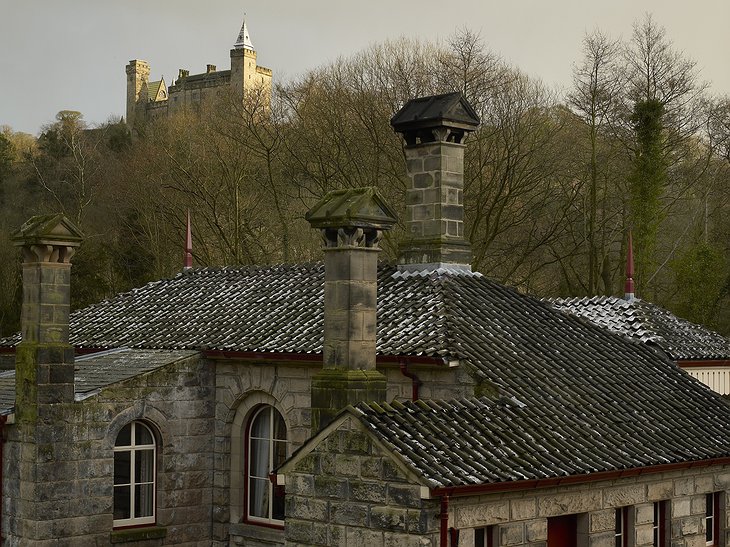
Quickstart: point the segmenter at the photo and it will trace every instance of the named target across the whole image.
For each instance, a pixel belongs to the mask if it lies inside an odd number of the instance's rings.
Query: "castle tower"
[[[237,95],[243,96],[245,90],[255,89],[263,84],[270,87],[271,75],[271,71],[264,69],[265,73],[257,69],[257,55],[250,37],[245,18],[235,43],[230,52],[231,62],[231,88]],[[263,82],[267,72],[268,74],[268,82]]]
[[[126,67],[127,83],[126,123],[130,128],[134,126],[138,113],[142,114],[139,107],[145,103],[147,98],[147,86],[149,79],[150,71],[150,67],[149,63],[143,60],[131,60]]]

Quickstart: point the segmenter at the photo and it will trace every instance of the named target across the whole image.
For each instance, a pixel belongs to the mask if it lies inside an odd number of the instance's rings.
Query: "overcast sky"
[[[230,69],[229,51],[236,38],[245,12],[259,63],[273,69],[275,81],[282,81],[377,42],[404,35],[426,39],[444,39],[464,25],[481,34],[488,48],[528,73],[563,89],[570,85],[572,66],[579,61],[583,34],[598,27],[616,37],[630,38],[632,23],[650,11],[677,47],[698,63],[703,78],[711,83],[715,94],[730,94],[730,0],[364,0],[262,0],[258,2],[229,0],[0,0],[0,125],[8,124],[15,130],[36,134],[41,126],[53,120],[59,109],[80,110],[91,125],[124,114],[126,87],[125,65],[133,58],[146,59],[151,65],[153,80],[163,75],[169,85],[181,67],[196,73],[203,72],[207,63]]]

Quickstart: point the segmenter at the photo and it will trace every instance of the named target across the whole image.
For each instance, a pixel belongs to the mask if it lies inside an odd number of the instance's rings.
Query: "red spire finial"
[[[632,234],[629,230],[628,237],[627,259],[626,268],[625,297],[626,300],[632,300],[635,298],[634,291],[634,278],[633,280],[634,272],[633,252],[632,239]]]
[[[188,209],[187,214],[186,239],[184,261],[184,269],[187,270],[192,268],[192,236],[191,227],[190,212]]]

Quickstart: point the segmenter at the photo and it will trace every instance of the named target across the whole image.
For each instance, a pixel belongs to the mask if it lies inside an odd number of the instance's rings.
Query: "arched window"
[[[141,422],[135,421],[123,427],[117,437],[114,448],[114,474],[113,523],[116,527],[155,523],[156,444],[152,432],[148,426]]]
[[[255,411],[249,422],[246,438],[246,520],[279,525],[284,523],[284,497],[282,489],[274,486],[270,478],[270,472],[285,461],[287,452],[287,434],[286,425],[280,413],[273,406],[263,406]]]

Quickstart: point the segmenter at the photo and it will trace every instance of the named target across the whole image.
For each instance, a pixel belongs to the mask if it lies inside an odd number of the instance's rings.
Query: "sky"
[[[730,0],[365,0],[265,0],[257,2],[229,0],[0,0],[0,126],[9,125],[13,130],[36,134],[62,110],[79,110],[91,126],[125,114],[126,87],[125,65],[132,59],[146,59],[151,65],[151,79],[165,78],[169,86],[180,68],[189,69],[191,74],[204,72],[206,63],[215,64],[221,70],[230,68],[229,51],[237,36],[245,14],[259,64],[273,69],[275,81],[284,82],[336,59],[363,50],[371,44],[404,36],[444,41],[458,29],[466,27],[480,34],[487,48],[534,77],[564,90],[570,86],[573,67],[581,59],[581,43],[585,33],[598,28],[616,38],[630,39],[633,23],[650,12],[679,50],[698,63],[702,78],[710,83],[713,94],[730,95]]]

